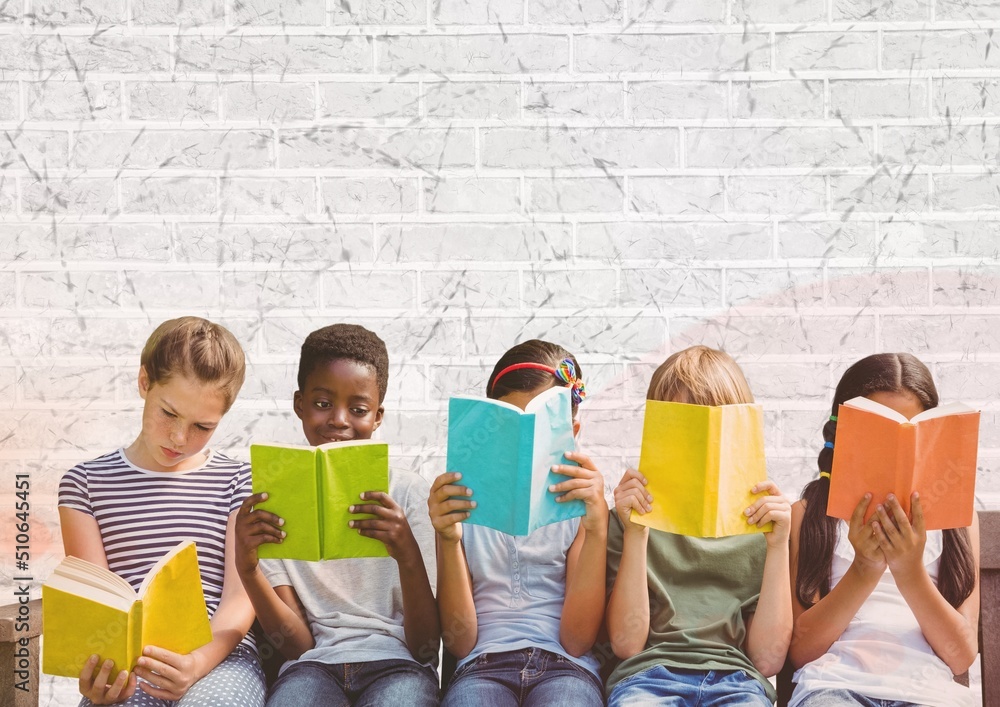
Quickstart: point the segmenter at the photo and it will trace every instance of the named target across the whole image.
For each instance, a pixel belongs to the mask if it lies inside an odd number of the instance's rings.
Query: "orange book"
[[[924,411],[910,420],[892,409],[863,397],[856,397],[839,406],[835,449],[827,514],[848,521],[865,493],[870,492],[873,498],[865,519],[869,519],[879,503],[884,503],[888,494],[894,493],[906,513],[910,514],[910,496],[915,491],[919,493],[927,530],[965,527],[971,525],[973,514],[980,412],[960,403],[954,403]]]

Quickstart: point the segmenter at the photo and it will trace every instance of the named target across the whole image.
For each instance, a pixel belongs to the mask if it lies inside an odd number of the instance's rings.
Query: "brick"
[[[991,0],[961,0],[961,2],[944,2],[937,5],[935,12],[936,20],[984,20],[1000,18],[1000,8]]]
[[[621,304],[625,307],[639,307],[660,310],[672,307],[717,307],[722,305],[722,278],[721,271],[716,269],[668,267],[666,268],[623,268],[621,275]]]
[[[479,25],[504,25],[521,24],[524,18],[523,11],[523,3],[498,2],[497,0],[434,0],[431,6],[433,10],[433,22],[440,24]]]
[[[568,68],[568,38],[549,35],[519,35],[392,36],[380,37],[377,44],[378,69],[381,73],[398,74],[403,72],[468,73],[496,73],[519,74],[531,72],[558,72]]]
[[[458,309],[464,311],[470,309],[515,309],[520,307],[519,284],[519,275],[517,271],[483,271],[464,269],[447,271],[425,271],[421,276],[421,289],[420,300],[423,307],[447,311]]]
[[[726,303],[730,306],[777,307],[809,307],[822,305],[824,297],[823,280],[823,270],[818,268],[773,268],[728,269],[726,273]]]
[[[991,448],[1000,447],[1000,414],[986,410],[981,412],[980,425],[980,447]],[[946,382],[942,379],[937,387],[945,400],[967,397],[949,391],[950,385],[946,386]],[[969,369],[975,370],[977,374],[990,375],[994,365],[980,364],[967,364]],[[944,376],[952,377],[948,374],[945,364],[937,364],[936,369]],[[990,384],[986,383],[985,389],[989,390]]]
[[[941,265],[934,267],[932,273],[933,281],[932,304],[950,306],[987,307],[994,306],[998,301],[998,289],[1000,289],[1000,268],[995,266],[979,265],[972,267],[952,267]]]
[[[428,117],[443,117],[493,119],[510,119],[520,117],[520,84],[510,82],[425,82],[423,98]]]
[[[86,309],[113,308],[118,307],[121,297],[122,289],[117,272],[104,270],[88,272],[26,272],[22,274],[21,296],[23,305],[30,308]]]
[[[881,146],[884,158],[889,164],[924,165],[981,165],[986,162],[995,162],[1000,156],[1000,126],[948,126],[905,127],[882,127]]]
[[[16,274],[12,272],[0,272],[0,306],[7,308],[13,308],[16,304]]]
[[[692,119],[728,116],[728,88],[725,82],[678,81],[674,82],[630,82],[626,94],[626,99],[631,109],[631,117],[636,120],[685,119]]]
[[[975,175],[961,174],[933,174],[934,188],[934,209],[956,211],[993,210],[1000,208],[1000,177],[992,173]]]
[[[677,166],[678,130],[666,128],[633,129],[627,128],[555,128],[543,130],[519,128],[492,128],[481,131],[481,158],[485,166],[507,168],[543,168],[608,166],[617,168],[672,167]]]
[[[398,365],[390,364],[388,387],[385,400],[390,404],[402,404],[425,401],[426,376],[423,364],[404,364]]]
[[[584,307],[615,307],[617,300],[617,274],[612,270],[588,270],[554,271],[533,270],[524,274],[524,305],[536,309],[547,307],[579,308]]]
[[[821,177],[811,176],[779,177],[750,176],[734,176],[729,178],[727,194],[729,209],[733,211],[752,213],[789,214],[820,212],[825,210],[826,192],[825,180]]]
[[[14,176],[5,175],[0,175],[0,213],[14,214],[17,210],[17,182]]]
[[[279,134],[279,165],[283,168],[310,167],[334,168],[341,167],[373,168],[378,167],[398,168],[402,167],[434,169],[445,167],[472,167],[475,154],[473,129],[446,129],[424,128],[397,129],[344,127],[340,128],[316,128],[305,130],[282,130]]]
[[[23,19],[24,13],[24,7],[22,3],[11,0],[5,0],[0,3],[0,22],[9,23],[18,23]]]
[[[239,394],[239,402],[245,402],[250,401],[272,403],[276,408],[292,410],[291,400],[297,387],[296,379],[298,367],[298,363],[263,363],[249,358],[247,362],[246,380]]]
[[[639,357],[649,351],[662,351],[666,326],[663,318],[656,316],[618,317],[594,313],[583,316],[550,317],[531,314],[524,317],[484,319],[473,316],[467,321],[471,339],[467,342],[469,354],[483,356],[499,356],[516,343],[534,338],[556,342],[577,356],[592,354]]]
[[[872,134],[870,129],[830,127],[815,128],[778,127],[774,128],[705,128],[688,130],[686,134],[687,148],[687,162],[689,167],[736,168],[766,167],[804,167],[869,166],[872,161]]]
[[[929,205],[928,185],[926,176],[905,170],[880,171],[872,175],[835,175],[830,177],[831,209],[838,212],[881,212],[912,213],[926,210]]]
[[[321,191],[324,209],[334,213],[348,213],[352,214],[369,213],[411,213],[417,211],[417,180],[385,177],[373,177],[371,178],[324,178],[321,183]]]
[[[995,69],[1000,67],[1000,52],[990,51],[993,35],[985,30],[932,31],[909,32],[899,31],[886,31],[883,36],[883,70],[955,69],[969,68],[978,69]]]
[[[266,178],[223,178],[220,187],[220,211],[228,215],[276,215],[281,214],[299,216],[317,213],[317,204],[315,180],[308,178],[290,178],[286,179]]]
[[[968,355],[983,351],[995,351],[1000,343],[1000,317],[990,316],[925,314],[918,316],[901,315],[897,316],[882,315],[882,340],[879,345],[882,350],[907,351],[919,356],[926,354],[944,355],[958,353]]]
[[[239,0],[233,4],[233,22],[238,26],[266,26],[305,25],[322,26],[326,24],[326,3],[306,2],[285,3],[275,0]]]
[[[624,105],[622,83],[581,83],[531,82],[525,86],[525,115],[532,117],[559,118],[590,118],[604,120],[618,119],[624,116]]]
[[[351,316],[341,316],[336,321],[360,324],[371,330],[384,340],[397,361],[406,361],[415,356],[455,355],[460,351],[462,340],[460,320],[435,317],[423,317],[411,316],[389,319],[366,316],[360,320]],[[306,335],[313,330],[330,324],[331,319],[329,315],[317,318],[309,317],[290,317],[274,318],[265,315],[263,332],[265,349],[268,353],[282,353],[299,349]],[[345,310],[352,311],[357,307],[349,305]]]
[[[210,121],[218,119],[218,86],[214,83],[147,81],[127,84],[126,90],[129,97],[129,115],[131,119],[150,120],[167,120],[184,121],[185,119]]]
[[[225,21],[224,4],[221,0],[199,0],[195,2],[179,2],[175,0],[132,0],[131,9],[131,21],[137,25],[149,25],[158,24],[192,26],[221,24]],[[238,7],[254,0],[239,0]]]
[[[360,263],[371,262],[373,257],[372,230],[370,225],[339,224],[335,225],[286,223],[262,225],[222,225],[216,224],[178,225],[175,246],[176,259],[181,262],[252,263]]]
[[[648,0],[650,1],[629,3],[629,18],[631,22],[664,24],[673,23],[713,23],[722,24],[726,19],[727,0],[702,0],[698,2],[680,3],[669,0]]]
[[[170,214],[208,214],[215,213],[217,208],[217,186],[215,178],[175,177],[164,178],[154,177],[122,178],[121,185],[123,210],[127,213]]]
[[[320,273],[307,271],[271,271],[262,272],[227,272],[222,274],[221,283],[227,309],[266,311],[274,309],[299,308],[317,308],[320,304]]]
[[[313,120],[316,114],[315,97],[313,83],[269,82],[256,81],[223,84],[222,92],[226,118],[230,120],[255,120],[271,123],[300,120]]]
[[[880,267],[860,269],[831,268],[828,273],[829,302],[833,306],[856,307],[864,308],[890,306],[911,307],[929,305],[929,286],[930,276],[927,268],[895,268]]]
[[[823,118],[823,81],[796,80],[794,81],[763,81],[734,83],[735,99],[735,117],[740,118]]]
[[[910,81],[882,80],[838,80],[830,82],[830,114],[841,119],[868,118],[919,118],[928,116],[928,94],[927,81],[920,79]]]
[[[877,68],[877,32],[860,32],[855,30],[851,32],[824,32],[782,33],[776,34],[776,70],[814,70],[825,69],[840,70]]]
[[[141,309],[145,311],[158,309],[199,308],[219,307],[220,301],[220,274],[215,272],[195,271],[160,271],[155,272],[143,271],[126,271],[122,303],[125,309]]]
[[[0,45],[0,67],[6,71],[41,72],[45,75],[55,72],[68,72],[85,74],[91,71],[112,72],[131,72],[168,71],[170,67],[169,39],[165,36],[159,37],[149,37],[101,33],[86,37],[52,34],[26,35],[16,33],[4,36],[4,41]],[[87,23],[92,24],[93,20],[88,18]]]
[[[829,415],[829,410],[783,410],[778,414],[781,433],[781,446],[786,448],[809,449],[816,449],[817,456],[824,443],[822,432],[825,422]]]
[[[96,130],[80,131],[75,136],[72,159],[76,167],[114,169],[127,168],[196,167],[206,169],[230,168],[235,169],[273,167],[272,134],[269,130],[233,130],[116,130],[108,131]]]
[[[745,35],[713,34],[687,35],[619,34],[613,36],[587,35],[578,37],[575,44],[576,70],[586,72],[623,72],[742,71],[765,70],[771,67],[768,35],[749,33]]]
[[[9,167],[22,168],[26,167],[34,171],[43,173],[52,168],[62,168],[67,165],[68,137],[67,132],[20,130],[4,131],[0,138],[0,169]]]
[[[73,451],[79,454],[81,441],[93,450],[100,449],[108,450],[120,447],[123,441],[123,430],[139,429],[140,411],[119,412],[101,411],[98,415],[91,411],[83,413],[64,410],[46,411],[15,411],[0,413],[0,437],[10,449],[62,451]]]
[[[426,20],[426,0],[353,0],[349,2],[339,0],[331,5],[331,20],[334,25],[380,24],[385,25],[424,24]]]
[[[27,114],[29,119],[44,120],[74,120],[121,119],[121,102],[118,82],[60,82],[51,79],[43,82],[34,82],[27,84]]]
[[[957,362],[955,363],[938,363],[935,367],[935,376],[938,389],[943,400],[959,400],[966,401],[981,400],[993,402],[1000,396],[1000,364],[984,362]],[[989,440],[1000,440],[995,420],[997,414],[984,411],[981,417],[983,433],[990,428]],[[999,446],[994,443],[987,443],[987,439],[980,439],[980,445],[986,447]]]
[[[429,178],[424,180],[424,207],[430,213],[517,213],[521,212],[520,180],[515,178],[486,178],[478,177],[462,178],[457,177],[442,180]]]
[[[21,394],[23,400],[35,402],[82,401],[114,398],[117,375],[114,367],[107,365],[75,366],[51,365],[53,366],[24,366],[21,381]]]
[[[161,224],[88,224],[70,225],[62,224],[57,227],[61,257],[73,261],[94,261],[127,260],[161,262],[169,260],[171,240],[169,228]]]
[[[699,344],[721,349],[733,355],[757,356],[772,355],[827,354],[833,350],[842,355],[860,356],[874,353],[875,335],[874,316],[789,315],[785,316],[740,316],[736,327],[730,317],[711,319],[680,317],[670,319],[670,344],[673,350]]]
[[[413,309],[417,301],[417,277],[414,271],[402,271],[384,272],[351,268],[351,270],[328,272],[323,274],[322,285],[323,297],[322,306],[337,309],[354,306],[368,308]]]
[[[778,250],[777,257],[790,258],[872,257],[876,252],[875,233],[875,223],[837,220],[832,222],[790,222],[780,223],[777,228],[778,242]]]
[[[385,82],[365,82],[363,83],[324,83],[320,85],[320,111],[322,115],[349,118],[416,118],[419,114],[419,83]]]
[[[527,22],[542,24],[581,24],[585,25],[615,22],[620,23],[623,16],[623,0],[582,0],[572,3],[566,3],[559,0],[527,0]],[[714,0],[718,2],[723,0]]]
[[[1000,80],[984,78],[980,79],[962,79],[949,77],[934,80],[934,114],[958,118],[979,116],[992,117],[1000,115]]]
[[[570,257],[572,250],[572,229],[566,224],[480,224],[445,223],[441,224],[422,224],[384,225],[379,227],[379,262],[426,262],[437,263],[443,261],[564,261]]]
[[[889,21],[930,21],[931,0],[833,0],[833,21],[858,20]]]
[[[628,205],[630,210],[642,213],[694,214],[721,213],[723,206],[723,183],[719,177],[631,177],[630,182],[630,197]]]
[[[826,18],[826,5],[825,0],[735,0],[732,9],[734,21],[741,24],[750,23],[823,22]]]
[[[637,453],[640,445],[643,425],[642,408],[636,407],[635,409],[599,410],[589,409],[587,417],[587,429],[586,436],[588,447],[624,447]],[[620,469],[623,474],[625,469]]]
[[[20,116],[20,107],[19,88],[17,82],[9,81],[11,82],[0,82],[0,120],[9,121],[17,120]]]
[[[552,178],[527,179],[528,203],[528,210],[532,212],[622,212],[624,193],[623,181],[619,178],[610,177],[586,178]]]
[[[31,12],[34,21],[43,24],[63,25],[68,24],[91,24],[110,25],[123,23],[126,18],[126,4],[124,0],[32,0],[31,5]],[[12,5],[21,5],[13,2],[4,6],[5,13],[12,11]]]
[[[493,366],[468,364],[450,365],[431,365],[429,383],[431,399],[446,399],[452,395],[486,395],[486,385]]]
[[[881,224],[882,236],[880,243],[880,254],[886,257],[958,257],[995,259],[1000,257],[1000,245],[996,240],[997,224],[990,221],[929,223],[894,221]]]
[[[833,390],[830,381],[830,368],[828,363],[797,363],[789,361],[783,361],[775,363],[744,361],[740,365],[757,399],[792,400],[812,400],[825,401],[832,398]]]
[[[416,446],[438,444],[447,437],[447,416],[439,412],[396,411],[393,415],[385,415],[382,435],[398,444]]]
[[[7,408],[13,408],[15,401],[15,388],[17,380],[16,369],[12,366],[0,367],[0,407]],[[7,468],[10,464],[2,464],[0,468]],[[7,478],[13,478],[9,474]]]
[[[93,178],[66,175],[62,177],[52,177],[45,181],[37,181],[32,178],[23,178],[22,183],[23,208],[26,213],[40,213],[111,214],[117,213],[118,206],[115,180],[109,177]]]
[[[594,258],[612,260],[665,260],[689,262],[698,259],[758,259],[770,257],[771,245],[770,229],[766,225],[754,224],[690,223],[607,223],[603,224],[579,224],[577,239],[577,256],[581,258]]]
[[[282,35],[274,37],[248,35],[211,38],[187,37],[181,34],[177,39],[177,71],[215,72],[221,75],[232,73],[261,73],[286,74],[329,72],[331,67],[336,67],[337,73],[352,73],[372,71],[372,55],[369,37],[345,36],[294,36]]]

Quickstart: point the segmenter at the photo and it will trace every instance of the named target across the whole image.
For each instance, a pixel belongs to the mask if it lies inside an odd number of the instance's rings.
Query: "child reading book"
[[[427,507],[437,535],[438,565],[438,601],[445,647],[460,660],[442,703],[445,707],[572,706],[604,705],[597,661],[590,652],[603,620],[603,593],[608,509],[603,494],[603,477],[585,454],[566,450],[566,459],[580,465],[555,465],[552,470],[566,478],[548,488],[560,504],[578,499],[585,504],[585,515],[541,526],[526,536],[509,535],[486,526],[461,524],[475,507],[477,490],[463,485],[460,473],[441,474],[433,483]],[[511,348],[496,364],[486,386],[487,396],[524,408],[534,397],[556,385],[571,388],[574,434],[579,428],[575,412],[585,392],[577,360],[561,346],[533,339]]]
[[[969,690],[953,681],[953,675],[966,671],[976,656],[979,607],[978,521],[975,515],[969,528],[926,531],[920,494],[911,495],[909,516],[903,512],[899,499],[890,495],[865,522],[873,494],[858,488],[860,499],[849,522],[826,515],[831,472],[838,445],[837,432],[839,405],[860,395],[887,406],[909,419],[938,405],[938,395],[929,370],[910,354],[876,354],[858,361],[846,370],[836,388],[830,417],[823,430],[824,444],[818,459],[820,477],[809,484],[792,510],[791,562],[795,629],[789,653],[797,684],[789,705],[922,705],[960,707],[974,704]],[[837,474],[851,473],[837,464]]]
[[[267,489],[246,499],[237,519],[237,567],[264,630],[287,660],[267,700],[269,706],[301,707],[309,704],[404,706],[437,705],[438,681],[435,666],[441,638],[432,588],[425,565],[426,559],[434,576],[433,533],[424,510],[428,485],[417,475],[392,470],[387,491],[365,491],[347,510],[358,518],[347,522],[360,535],[383,542],[389,557],[363,557],[322,561],[258,559],[257,548],[264,543],[280,543],[285,539],[284,519],[257,506],[268,501]],[[388,378],[388,355],[384,342],[372,332],[357,325],[337,324],[309,333],[302,346],[293,407],[309,445],[369,439],[382,422]]]
[[[757,483],[749,492],[762,495],[742,511],[747,525],[758,526],[774,523],[770,532],[715,538],[690,537],[654,530],[633,521],[635,517],[652,511],[658,500],[646,491],[647,480],[639,470],[628,470],[614,492],[616,508],[611,517],[608,541],[608,632],[614,654],[621,660],[608,679],[609,705],[622,707],[642,704],[771,705],[775,692],[766,678],[782,668],[792,629],[788,566],[789,503],[772,481]],[[713,406],[753,403],[753,396],[740,368],[729,355],[700,345],[672,354],[652,375],[646,399]]]
[[[222,326],[191,316],[163,322],[150,336],[139,359],[138,390],[144,402],[140,433],[130,445],[75,467],[64,475],[59,486],[59,513],[65,553],[112,570],[138,591],[149,570],[182,539],[196,542],[202,586],[211,620],[211,642],[185,655],[156,646],[144,646],[136,666],[118,665],[91,655],[80,675],[81,705],[123,702],[128,705],[263,705],[264,679],[251,637],[246,636],[254,614],[233,567],[233,537],[230,531],[238,508],[250,490],[250,468],[206,447],[221,419],[229,409],[244,381],[245,356],[235,337]]]

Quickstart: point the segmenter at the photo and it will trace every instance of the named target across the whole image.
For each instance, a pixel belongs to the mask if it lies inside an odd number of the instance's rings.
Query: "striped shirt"
[[[182,541],[191,540],[196,543],[203,589],[210,617],[217,609],[221,598],[225,569],[225,539],[228,518],[250,494],[250,466],[209,450],[209,459],[199,468],[177,472],[156,472],[135,467],[126,457],[122,448],[99,458],[77,465],[64,474],[59,485],[58,505],[86,513],[97,519],[109,568],[137,590],[151,567],[164,555]]]

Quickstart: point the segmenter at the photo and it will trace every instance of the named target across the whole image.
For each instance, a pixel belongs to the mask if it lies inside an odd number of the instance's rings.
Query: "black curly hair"
[[[321,328],[310,333],[302,343],[297,379],[299,391],[305,388],[306,379],[319,365],[337,360],[350,360],[370,367],[374,371],[379,392],[379,403],[383,402],[387,391],[389,360],[386,346],[383,340],[369,330],[359,325],[339,323]]]

